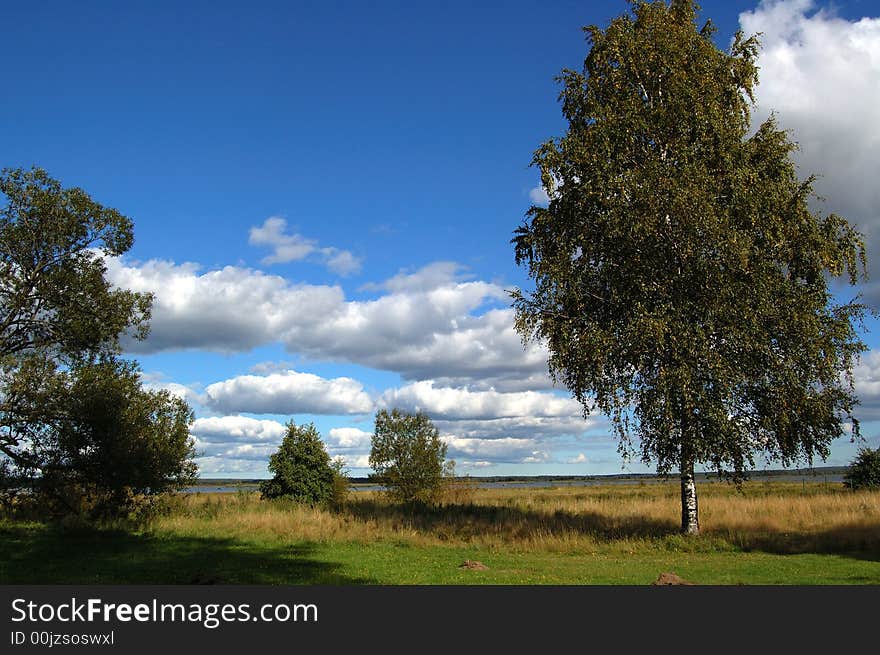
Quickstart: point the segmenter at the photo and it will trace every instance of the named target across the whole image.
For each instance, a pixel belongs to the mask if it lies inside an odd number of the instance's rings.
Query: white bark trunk
[[[693,467],[693,463],[689,463],[683,462],[681,473],[681,505],[682,509],[681,520],[681,532],[685,534],[699,534],[698,505]]]

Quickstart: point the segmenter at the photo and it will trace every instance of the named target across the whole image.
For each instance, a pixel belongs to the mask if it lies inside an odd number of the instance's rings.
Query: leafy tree
[[[192,483],[196,473],[194,444],[188,430],[194,416],[186,402],[164,391],[144,390],[135,363],[112,358],[66,370],[52,369],[41,359],[34,359],[21,369],[7,388],[6,433],[20,445],[11,461],[14,468],[8,472],[15,480],[24,481],[43,506],[56,514],[87,512],[94,515],[112,515],[131,508],[137,499],[179,489]]]
[[[152,295],[113,288],[105,278],[104,256],[118,256],[129,250],[133,242],[133,222],[116,210],[103,207],[78,188],[65,189],[40,168],[27,171],[6,169],[0,172],[0,193],[7,199],[0,209],[0,366],[14,366],[17,358],[41,351],[64,363],[119,351],[119,338],[127,329],[140,338],[147,335]]]
[[[152,296],[114,288],[105,277],[104,256],[120,256],[132,246],[133,222],[114,209],[102,207],[79,188],[64,188],[38,167],[28,171],[5,169],[0,174],[0,192],[6,201],[0,208],[0,470],[6,497],[26,488],[36,492],[29,497],[45,499],[53,511],[73,511],[85,507],[105,513],[126,508],[135,495],[151,495],[187,484],[195,475],[193,444],[187,431],[193,415],[186,403],[165,393],[143,390],[136,364],[119,359],[121,335],[129,333],[136,338],[146,337]]]
[[[844,476],[844,482],[846,486],[854,490],[858,489],[875,488],[880,487],[880,448],[876,449],[871,449],[866,447],[860,449],[856,457],[850,464]]]
[[[696,28],[696,5],[688,0],[632,4],[631,12],[614,19],[604,31],[592,25],[584,29],[591,45],[581,71],[562,70],[560,100],[569,131],[561,138],[544,143],[533,156],[550,199],[548,207],[532,206],[514,238],[516,262],[526,266],[535,291],[513,291],[517,328],[525,340],[537,339],[548,343],[550,374],[569,388],[588,412],[597,407],[612,419],[622,454],[656,462],[659,473],[681,472],[682,532],[699,532],[694,468],[704,464],[739,483],[760,452],[785,464],[829,455],[829,443],[843,433],[841,421],[855,406],[851,372],[855,357],[866,348],[854,330],[867,308],[856,301],[835,305],[825,276],[842,276],[855,285],[866,267],[862,236],[841,216],[813,214],[809,206],[814,178],[799,181],[791,156],[796,147],[771,118],[750,133],[750,108],[757,79],[757,40],[737,34],[728,53],[714,46],[712,24]]]
[[[298,426],[291,420],[287,425],[287,431],[277,452],[270,457],[268,468],[274,474],[273,478],[262,482],[260,486],[262,498],[289,498],[302,503],[313,505],[330,502],[339,491],[335,488],[337,475],[342,475],[341,466],[332,463],[318,432],[313,423],[302,426]]]
[[[390,412],[383,409],[375,415],[375,432],[372,438],[369,463],[375,472],[375,476],[387,489],[392,498],[404,503],[418,502],[433,503],[444,488],[444,462],[448,446],[440,440],[438,431],[428,417],[422,413],[410,414],[394,409]]]

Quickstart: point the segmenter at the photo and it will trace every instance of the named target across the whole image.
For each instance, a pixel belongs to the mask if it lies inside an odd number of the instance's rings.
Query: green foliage
[[[697,29],[695,3],[679,0],[670,4],[633,2],[632,13],[615,18],[604,31],[594,26],[585,29],[591,47],[580,72],[565,69],[559,77],[567,134],[542,145],[533,156],[550,199],[548,207],[533,206],[513,239],[517,263],[527,267],[536,289],[513,292],[517,329],[523,337],[548,343],[550,374],[567,386],[588,412],[597,408],[612,419],[622,454],[656,462],[659,472],[691,472],[699,462],[740,481],[760,451],[784,464],[827,457],[831,441],[842,434],[841,422],[856,406],[851,373],[855,358],[866,348],[854,330],[867,308],[856,301],[835,306],[826,276],[843,276],[854,285],[866,267],[863,239],[845,219],[835,215],[820,216],[810,212],[813,178],[799,181],[791,155],[796,147],[771,118],[750,132],[750,102],[757,80],[757,40],[737,34],[728,53],[713,45],[711,23]]]
[[[128,511],[138,500],[185,486],[195,477],[193,442],[187,431],[193,415],[185,402],[164,392],[144,391],[135,363],[120,360],[120,338],[127,333],[138,339],[147,336],[152,296],[114,288],[105,277],[104,256],[121,256],[133,243],[132,221],[115,210],[103,207],[78,188],[66,189],[40,169],[27,171],[4,169],[0,175],[0,193],[6,201],[0,208],[0,488],[0,500],[10,501],[16,496],[55,514],[110,514]]]
[[[877,488],[880,487],[880,449],[861,448],[855,458],[850,464],[844,476],[844,485],[854,490],[861,489]]]
[[[270,457],[268,468],[274,477],[261,483],[260,488],[262,497],[267,499],[286,498],[309,505],[313,505],[331,502],[337,499],[340,491],[336,476],[341,474],[341,465],[332,463],[316,428],[312,423],[299,427],[291,420],[287,425],[287,431],[277,452]]]
[[[115,210],[103,207],[78,188],[65,189],[40,168],[27,171],[6,169],[0,172],[0,193],[7,200],[0,208],[0,363],[7,367],[19,356],[45,350],[64,362],[118,352],[119,336],[129,329],[138,338],[147,335],[152,295],[113,288],[105,278],[104,256],[118,256],[129,250],[133,242],[132,221]]]
[[[444,489],[444,463],[447,447],[440,439],[438,431],[426,415],[420,413],[410,414],[394,409],[390,412],[380,409],[375,418],[375,432],[372,438],[369,463],[375,472],[375,478],[387,487],[389,495],[397,501],[407,503],[418,502],[435,503]]]
[[[332,488],[329,500],[329,507],[336,509],[341,509],[347,504],[350,487],[350,482],[348,477],[349,471],[347,470],[344,458],[338,457],[332,460],[330,464],[333,474]]]
[[[143,388],[136,366],[130,362],[110,358],[67,370],[53,370],[39,359],[22,368],[7,387],[6,427],[11,438],[26,446],[15,450],[16,458],[7,461],[20,485],[9,485],[10,492],[23,487],[29,489],[28,498],[53,515],[74,514],[105,516],[130,511],[139,501],[187,486],[194,481],[196,472],[194,443],[189,434],[192,412],[183,400],[164,391],[148,391]]]

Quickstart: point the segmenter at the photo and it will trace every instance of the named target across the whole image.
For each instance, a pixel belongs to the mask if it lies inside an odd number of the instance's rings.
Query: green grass
[[[693,539],[676,534],[676,497],[661,486],[479,492],[468,502],[412,513],[384,502],[380,497],[358,494],[344,511],[334,512],[259,501],[255,495],[195,496],[177,504],[171,513],[139,529],[105,529],[70,523],[66,526],[0,518],[0,584],[391,584],[527,584],[646,585],[668,570],[698,585],[821,585],[880,584],[880,493],[856,495],[818,487],[756,485],[739,492],[725,486],[707,487],[704,497],[704,532]],[[489,570],[461,569],[466,559],[481,561]]]
[[[662,571],[671,571],[696,584],[726,585],[833,584],[880,584],[880,561],[835,554],[784,554],[709,550],[697,551],[677,550],[673,544],[663,551],[657,543],[632,553],[589,553],[506,552],[502,550],[443,546],[422,547],[384,541],[366,545],[354,543],[286,543],[258,538],[247,541],[210,537],[199,538],[108,530],[62,530],[35,523],[0,525],[0,580],[5,584],[63,583],[72,584],[395,584],[546,584],[649,585]],[[488,571],[458,568],[465,559],[479,560],[489,567]]]

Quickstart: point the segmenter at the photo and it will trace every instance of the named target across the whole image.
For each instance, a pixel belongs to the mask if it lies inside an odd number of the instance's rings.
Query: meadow
[[[465,483],[451,489],[442,503],[433,507],[406,508],[389,503],[379,492],[351,492],[344,506],[333,509],[310,508],[283,501],[262,501],[256,493],[182,495],[167,504],[165,510],[144,524],[95,526],[71,520],[58,524],[7,518],[0,520],[0,583],[167,584],[515,584],[648,585],[666,571],[699,585],[815,585],[880,584],[880,491],[847,491],[841,484],[761,481],[746,482],[740,489],[719,481],[699,485],[702,534],[691,538],[678,534],[680,506],[678,484],[673,482],[522,489],[479,489]],[[481,562],[485,568],[461,568],[466,560]]]

